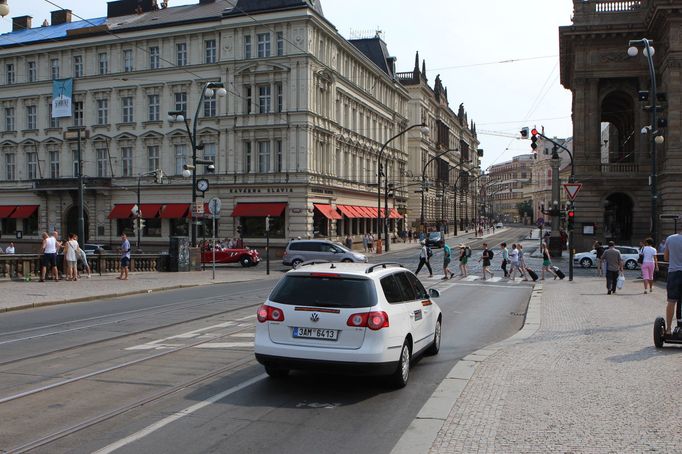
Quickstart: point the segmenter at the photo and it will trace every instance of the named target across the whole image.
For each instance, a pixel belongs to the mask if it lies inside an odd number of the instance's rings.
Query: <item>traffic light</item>
[[[538,146],[537,143],[538,139],[537,134],[538,136],[538,132],[537,129],[533,128],[531,131],[531,147],[533,151],[534,152],[535,152]]]
[[[269,232],[270,230],[270,216],[266,216],[265,221],[265,228],[266,232]]]
[[[567,229],[569,230],[573,230],[574,226],[575,213],[574,210],[569,210],[567,213]]]
[[[163,181],[164,173],[162,169],[157,169],[155,172],[155,181],[157,184],[161,184]]]
[[[237,227],[237,233],[241,235],[242,231],[242,227],[243,226],[239,225]]]
[[[523,139],[528,139],[529,135],[529,128],[527,127],[523,127],[520,132],[522,140]]]

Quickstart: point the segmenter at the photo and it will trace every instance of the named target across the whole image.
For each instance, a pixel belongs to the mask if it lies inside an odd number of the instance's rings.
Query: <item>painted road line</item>
[[[238,321],[243,321],[251,319],[256,317],[256,314],[251,314],[253,315],[248,315],[248,316],[236,319]]]
[[[217,342],[213,343],[204,343],[196,346],[193,348],[210,349],[218,349],[241,348],[251,348],[254,346],[254,342]]]
[[[145,350],[169,348],[175,348],[183,345],[184,344],[169,343],[165,341],[180,339],[188,339],[197,338],[205,334],[206,331],[228,327],[235,325],[235,322],[229,321],[218,324],[176,335],[134,346],[126,348],[125,350]]]
[[[499,282],[504,278],[500,277],[493,277],[487,280],[490,282]]]
[[[179,411],[133,434],[107,446],[95,452],[94,454],[107,454],[119,449],[145,437],[174,422],[184,417],[192,414],[224,398],[258,382],[266,378],[268,374],[261,374],[240,384],[226,390],[196,404]]]
[[[255,338],[255,332],[253,333],[237,333],[230,335],[230,337],[245,338]]]
[[[480,279],[480,277],[475,275],[468,275],[468,276],[462,279],[462,281],[470,282],[475,281],[479,279]]]

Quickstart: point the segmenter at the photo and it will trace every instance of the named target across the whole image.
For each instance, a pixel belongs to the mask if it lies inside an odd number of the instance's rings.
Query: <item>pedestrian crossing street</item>
[[[513,280],[499,276],[495,276],[491,278],[484,279],[479,275],[469,275],[465,277],[460,277],[456,276],[450,279],[444,279],[444,275],[437,275],[435,273],[433,277],[422,277],[421,280],[426,283],[432,285],[439,282],[451,284],[497,284],[501,284],[510,286],[515,285],[534,285],[533,281],[527,281],[521,278],[514,278]]]

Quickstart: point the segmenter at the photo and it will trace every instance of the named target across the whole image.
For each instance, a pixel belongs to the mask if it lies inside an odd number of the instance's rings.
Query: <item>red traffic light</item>
[[[531,131],[531,135],[538,135],[538,130],[535,128],[534,127]]]
[[[568,211],[568,217],[570,218],[574,218],[575,213],[573,212],[575,211],[570,210],[572,211]]]

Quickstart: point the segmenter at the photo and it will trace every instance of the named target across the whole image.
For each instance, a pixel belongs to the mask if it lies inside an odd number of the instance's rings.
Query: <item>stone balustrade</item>
[[[40,275],[41,260],[42,256],[39,254],[0,254],[0,280],[19,279],[38,279]],[[120,256],[117,254],[95,254],[88,257],[88,262],[91,268],[92,273],[98,274],[115,273],[120,273]],[[145,272],[160,271],[161,260],[159,254],[131,254],[130,272]],[[60,255],[57,263],[60,274],[63,274],[64,263],[63,262],[63,256]]]
[[[640,171],[640,166],[636,163],[601,163],[601,172],[602,176],[616,176],[620,177],[625,176],[638,176]]]
[[[574,24],[587,23],[594,25],[599,22],[608,23],[616,23],[641,22],[642,18],[641,15],[646,13],[647,10],[652,2],[651,0],[574,0],[574,15],[573,20]]]

